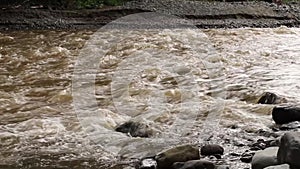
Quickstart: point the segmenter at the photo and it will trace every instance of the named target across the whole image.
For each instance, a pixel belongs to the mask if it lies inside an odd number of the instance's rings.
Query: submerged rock
[[[167,169],[172,168],[173,163],[178,162],[184,162],[192,160],[199,160],[200,158],[199,152],[199,148],[195,146],[191,145],[182,145],[164,151],[160,153],[155,156],[155,160],[157,161],[157,169]]]
[[[210,155],[223,155],[224,153],[224,148],[222,146],[214,144],[210,144],[212,145],[206,145],[201,148],[201,155],[209,156]]]
[[[265,92],[259,99],[257,103],[262,104],[272,104],[276,103],[276,101],[278,97],[276,94],[268,92]]]
[[[264,150],[256,152],[255,155],[254,155],[251,163],[252,169],[264,169],[266,167],[271,166],[278,165],[277,157],[277,153],[279,148],[277,147],[271,147]]]
[[[129,134],[133,137],[149,137],[153,134],[153,130],[147,125],[142,123],[130,121],[116,127],[115,131],[124,133]]]
[[[215,169],[216,166],[211,162],[203,160],[190,160],[192,161],[182,162],[175,162],[172,167],[174,169]]]
[[[296,121],[300,121],[300,108],[298,107],[294,107],[288,106],[290,107],[274,107],[272,111],[272,117],[276,124],[284,124]]]
[[[284,164],[280,165],[272,166],[264,168],[265,169],[290,169],[290,166],[287,164]]]
[[[277,157],[280,164],[284,164],[285,163],[290,164],[291,168],[300,168],[300,132],[291,132],[284,134],[285,135],[281,138],[281,142],[280,147],[278,151]]]

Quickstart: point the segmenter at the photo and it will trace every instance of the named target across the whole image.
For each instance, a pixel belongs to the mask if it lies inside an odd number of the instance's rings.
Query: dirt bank
[[[35,29],[39,30],[44,29],[97,29],[110,22],[123,16],[136,13],[151,11],[174,15],[190,20],[193,23],[200,28],[226,28],[249,27],[277,27],[283,25],[290,27],[300,27],[300,3],[294,3],[284,4],[280,6],[274,4],[263,2],[199,2],[171,0],[163,0],[159,1],[155,0],[146,0],[144,1],[133,1],[122,6],[116,7],[107,7],[100,9],[78,10],[61,10],[22,8],[4,8],[0,9],[0,30],[14,30]]]

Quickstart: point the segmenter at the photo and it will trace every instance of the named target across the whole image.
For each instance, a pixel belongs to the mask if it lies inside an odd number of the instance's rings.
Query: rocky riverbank
[[[298,161],[300,154],[300,141],[299,122],[300,108],[293,106],[275,106],[272,110],[272,118],[276,123],[278,128],[274,127],[272,132],[269,133],[262,131],[259,132],[270,140],[259,139],[251,144],[246,145],[233,143],[232,146],[236,146],[242,148],[248,147],[245,152],[241,154],[234,152],[229,152],[222,147],[227,144],[207,144],[203,145],[191,144],[176,146],[158,153],[154,156],[141,158],[141,160],[133,167],[128,167],[128,169],[195,169],[229,169],[231,168],[229,164],[230,158],[227,157],[236,157],[235,162],[238,163],[250,163],[252,169],[296,169],[300,167],[300,163]],[[150,133],[149,126],[144,125],[131,122],[123,124],[116,128],[116,131],[126,133],[134,137],[150,137]],[[273,93],[265,92],[258,100],[257,104],[265,104],[276,105],[283,99]],[[136,133],[143,133],[141,134],[134,134]]]
[[[43,9],[35,7],[27,8],[7,8],[3,7],[0,10],[0,30],[14,30],[35,29],[39,30],[46,29],[97,29],[110,22],[124,16],[131,14],[143,12],[156,12],[173,15],[186,19],[190,21],[199,28],[227,28],[250,27],[277,27],[282,25],[290,27],[296,27],[300,26],[300,3],[292,3],[284,4],[279,6],[275,4],[264,2],[216,2],[186,1],[164,0],[160,1],[150,0],[145,1],[132,1],[122,6],[114,7],[106,7],[101,9],[75,10],[59,10]]]

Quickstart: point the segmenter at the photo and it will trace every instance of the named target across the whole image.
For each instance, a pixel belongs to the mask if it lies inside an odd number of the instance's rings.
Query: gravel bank
[[[265,2],[212,2],[190,1],[167,0],[161,1],[149,0],[144,1],[134,1],[127,4],[125,8],[132,8],[153,11],[174,15],[187,19],[194,23],[197,27],[202,28],[227,28],[250,27],[277,27],[283,25],[291,27],[299,26],[300,10],[300,3],[294,3],[286,4],[279,6],[278,5]]]
[[[123,16],[135,13],[152,11],[167,14],[174,15],[186,19],[190,21],[199,28],[227,28],[250,27],[277,27],[283,25],[290,27],[299,27],[300,23],[300,3],[292,3],[279,6],[265,2],[210,2],[190,1],[168,0],[144,0],[142,1],[131,1],[123,6],[115,7],[107,7],[102,9],[84,10],[60,10],[38,9],[8,9],[4,8],[0,9],[0,30],[14,30],[35,29],[39,30],[48,29],[97,29],[110,22]]]

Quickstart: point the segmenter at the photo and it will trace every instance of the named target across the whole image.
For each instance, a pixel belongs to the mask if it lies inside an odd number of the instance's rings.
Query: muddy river
[[[237,142],[247,144],[260,138],[267,139],[256,131],[271,131],[274,124],[270,115],[273,105],[256,104],[258,97],[265,92],[274,92],[282,98],[281,104],[295,104],[300,102],[300,28],[279,27],[262,29],[243,28],[237,29],[145,29],[136,30],[104,29],[96,31],[21,31],[0,33],[0,168],[6,169],[13,168],[25,169],[30,168],[122,168],[136,159],[146,156],[150,156],[168,147],[186,143],[206,144],[208,142],[224,145],[226,163],[237,169],[249,167],[249,164],[242,163],[235,157],[229,156],[231,152],[242,153],[246,149],[233,145]],[[131,137],[130,135],[114,131],[115,127],[130,120],[137,121],[149,125],[153,131],[153,135],[148,138]]]

